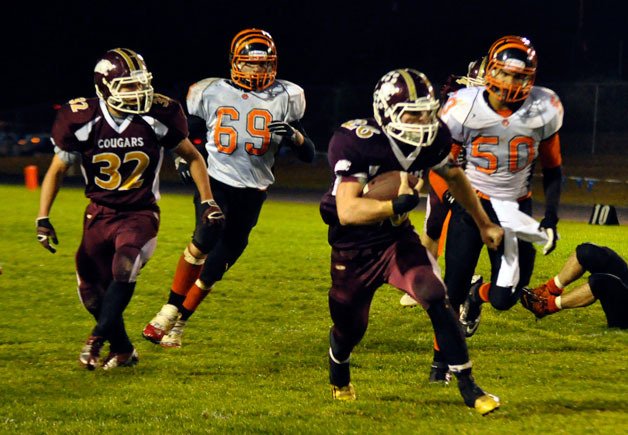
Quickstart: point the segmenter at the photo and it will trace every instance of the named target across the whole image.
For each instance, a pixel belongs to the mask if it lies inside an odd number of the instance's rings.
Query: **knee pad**
[[[223,229],[216,225],[210,225],[198,224],[195,229],[192,241],[193,243],[202,253],[207,254],[214,248],[218,241]]]
[[[507,310],[514,306],[518,302],[521,291],[519,288],[506,287],[502,287],[492,284],[489,293],[489,299],[491,304],[495,309],[500,310]]]
[[[113,278],[115,281],[128,283],[135,281],[140,270],[143,265],[142,259],[140,253],[140,249],[130,246],[123,246],[116,251],[113,258],[112,270],[113,274]]]
[[[183,256],[186,262],[192,265],[197,265],[195,266],[203,265],[205,262],[206,257],[200,258],[195,257],[190,251],[188,246],[187,248],[187,245],[183,252]]]

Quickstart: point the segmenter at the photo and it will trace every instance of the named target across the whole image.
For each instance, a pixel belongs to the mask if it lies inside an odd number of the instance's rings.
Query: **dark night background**
[[[276,40],[279,56],[279,78],[290,80],[305,88],[308,105],[307,119],[312,110],[326,110],[327,101],[317,101],[323,93],[337,92],[340,100],[356,98],[364,115],[370,112],[370,90],[383,72],[400,67],[413,67],[426,73],[438,87],[450,73],[464,74],[468,62],[484,54],[495,39],[506,34],[526,35],[536,48],[539,57],[538,84],[581,81],[627,81],[626,42],[627,15],[622,1],[599,0],[531,1],[444,1],[374,0],[358,2],[302,1],[236,2],[238,1],[107,1],[54,1],[38,7],[29,2],[5,3],[0,20],[0,35],[3,47],[0,71],[0,115],[24,107],[64,102],[74,97],[94,95],[92,71],[97,58],[108,49],[120,46],[131,48],[142,54],[154,76],[156,90],[180,99],[190,84],[202,78],[229,75],[228,49],[232,36],[241,29],[254,26],[268,30]],[[366,88],[358,97],[349,89]]]

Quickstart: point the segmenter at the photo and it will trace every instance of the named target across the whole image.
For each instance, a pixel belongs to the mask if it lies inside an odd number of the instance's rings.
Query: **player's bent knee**
[[[140,269],[143,265],[139,249],[132,247],[122,247],[117,250],[114,256],[112,264],[113,280],[126,283],[135,281]]]
[[[205,254],[209,253],[216,245],[223,230],[219,226],[215,225],[198,225],[195,230],[192,241],[193,245],[202,253]]]
[[[615,293],[625,293],[628,289],[618,276],[605,273],[594,273],[589,276],[588,281],[593,296],[597,299],[603,298],[607,295]]]
[[[616,259],[616,254],[606,247],[599,246],[591,243],[582,243],[576,247],[576,258],[580,264],[584,269],[593,273],[596,272],[601,272],[607,270],[609,263],[612,263]]]
[[[518,302],[519,298],[519,291],[510,287],[503,287],[492,285],[489,294],[489,299],[491,304],[495,309],[503,311],[511,308]]]
[[[206,255],[196,248],[194,244],[192,243],[184,249],[183,254],[185,261],[190,264],[195,265],[202,265],[205,263]]]
[[[434,275],[430,274],[421,274],[421,281],[415,281],[412,286],[412,289],[417,300],[426,308],[433,303],[443,301],[446,299],[446,288],[443,282]]]

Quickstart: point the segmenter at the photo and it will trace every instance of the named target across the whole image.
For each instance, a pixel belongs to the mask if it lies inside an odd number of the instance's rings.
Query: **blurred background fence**
[[[625,154],[628,143],[628,82],[567,82],[565,83],[550,83],[546,86],[556,91],[562,101],[565,108],[564,126],[560,132],[565,153],[574,154]],[[325,152],[332,132],[339,124],[349,119],[371,116],[371,87],[346,85],[334,87],[326,86],[306,87],[306,93],[308,108],[303,122],[306,129],[314,141],[319,152]],[[52,150],[49,134],[58,103],[50,103],[16,109],[0,113],[0,157],[32,156],[38,154],[51,154]],[[203,140],[203,131],[191,130],[198,140]],[[5,170],[0,164],[0,174]]]

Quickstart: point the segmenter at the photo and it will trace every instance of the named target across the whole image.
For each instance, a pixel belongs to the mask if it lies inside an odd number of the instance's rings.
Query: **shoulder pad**
[[[375,135],[379,135],[382,134],[381,129],[377,126],[371,124],[368,119],[355,119],[344,122],[338,130],[343,131],[343,130],[359,139],[369,139]]]
[[[522,108],[529,124],[533,128],[544,128],[543,139],[549,137],[557,132],[562,126],[564,111],[561,101],[555,92],[547,88],[536,86],[532,88],[530,95]]]
[[[78,97],[80,98],[75,98],[62,105],[58,115],[64,116],[69,119],[73,119],[77,122],[81,122],[86,119],[90,119],[99,106],[99,98],[90,98]]]
[[[288,94],[289,104],[288,117],[286,121],[289,122],[299,120],[304,116],[306,105],[305,97],[303,88],[287,80],[277,80],[284,88]]]
[[[220,78],[207,78],[193,84],[189,87],[187,95],[186,100],[187,107],[190,114],[202,117],[201,107],[202,99],[203,94],[206,89],[221,80]]]
[[[155,93],[153,99],[153,105],[150,110],[156,109],[159,110],[159,108],[168,109],[172,107],[176,107],[181,104],[176,100],[162,94]]]
[[[467,117],[473,106],[473,103],[484,88],[480,87],[473,87],[469,88],[464,88],[460,89],[451,95],[443,106],[440,112],[440,116],[443,121],[444,122],[449,125],[452,119],[461,124],[462,124]]]

